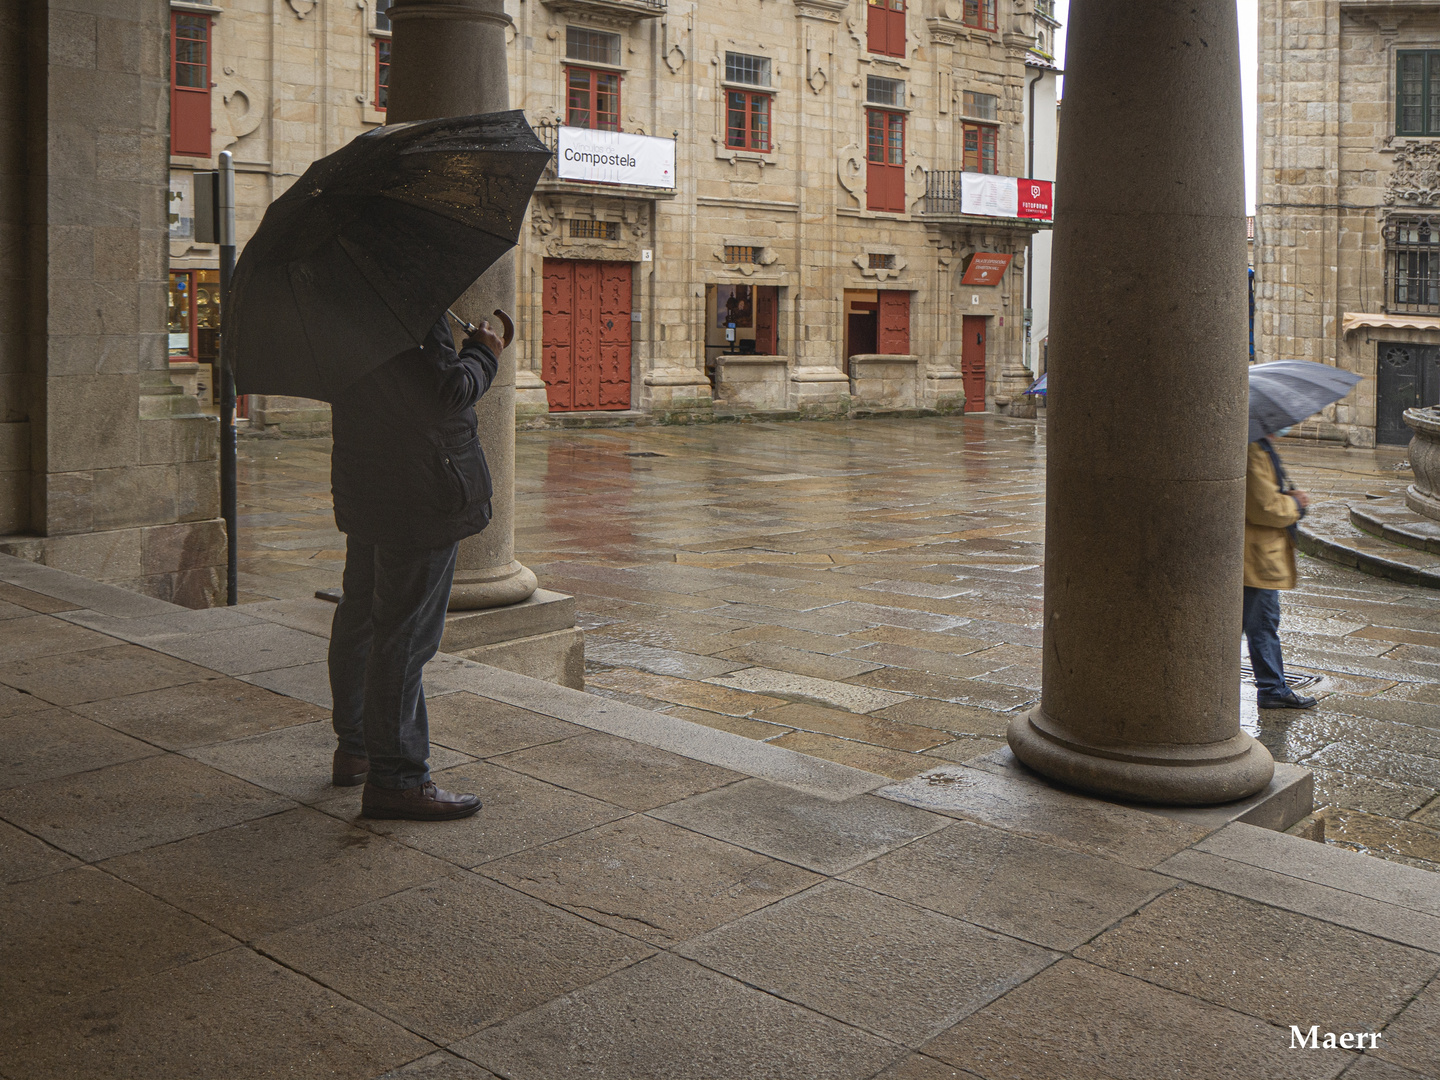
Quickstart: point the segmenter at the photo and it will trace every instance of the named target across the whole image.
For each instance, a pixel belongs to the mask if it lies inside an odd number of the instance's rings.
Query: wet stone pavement
[[[1001,747],[1008,720],[1038,700],[1041,672],[1044,426],[987,416],[970,417],[529,432],[517,435],[517,552],[548,588],[575,594],[586,635],[588,691],[903,781],[945,762],[964,762]],[[1282,637],[1290,670],[1320,680],[1305,691],[1324,698],[1312,713],[1256,712],[1248,685],[1242,721],[1282,760],[1302,763],[1315,772],[1317,810],[1330,843],[1435,871],[1440,863],[1440,595],[1301,556],[1301,585],[1283,597]],[[339,583],[344,539],[334,528],[328,496],[328,441],[251,438],[241,442],[242,601],[297,598]],[[1281,447],[1295,481],[1323,500],[1398,493],[1410,479],[1402,447],[1368,451],[1290,442]]]

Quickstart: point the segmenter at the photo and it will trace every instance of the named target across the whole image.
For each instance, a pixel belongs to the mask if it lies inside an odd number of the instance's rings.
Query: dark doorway
[[[1400,445],[1409,444],[1412,433],[1402,420],[1405,409],[1440,404],[1440,346],[1405,343],[1381,342],[1377,346],[1377,407],[1376,438],[1377,444]]]
[[[874,354],[877,350],[878,322],[877,311],[852,311],[848,317],[848,338],[847,355]]]

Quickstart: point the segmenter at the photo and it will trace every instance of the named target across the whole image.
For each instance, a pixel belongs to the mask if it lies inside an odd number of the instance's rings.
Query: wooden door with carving
[[[964,412],[982,412],[986,410],[986,343],[987,317],[964,316],[962,320],[962,337],[961,360],[962,382],[965,395]]]
[[[631,403],[631,338],[632,271],[629,263],[548,259],[544,261],[542,349],[542,372],[551,411],[628,410]]]

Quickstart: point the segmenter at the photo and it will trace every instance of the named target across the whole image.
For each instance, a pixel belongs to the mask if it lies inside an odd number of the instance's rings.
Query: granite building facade
[[[1051,0],[746,0],[724,5],[660,0],[507,0],[511,101],[558,150],[569,129],[675,143],[669,184],[599,183],[554,166],[540,184],[519,250],[517,418],[576,412],[635,412],[673,420],[705,415],[717,407],[753,413],[841,414],[858,408],[1025,409],[1026,254],[1032,237],[1049,227],[1042,218],[962,212],[962,173],[1023,177],[1028,167],[1027,110],[1049,110],[1039,127],[1053,132],[1054,67],[1036,50],[1057,28]],[[222,6],[171,0],[177,48],[210,67],[208,80],[175,63],[175,150],[171,160],[172,362],[204,395],[214,250],[195,244],[186,215],[189,175],[228,148],[236,159],[241,244],[269,204],[310,162],[384,120],[390,34],[386,1],[226,0]],[[303,432],[325,424],[324,407],[294,399],[254,398],[249,411],[255,425]],[[209,146],[198,124],[197,90],[209,95]],[[978,254],[993,270],[966,279]]]
[[[1257,280],[1256,359],[1298,358],[1338,365],[1365,377],[1350,395],[1296,433],[1358,446],[1408,443],[1411,433],[1400,418],[1407,407],[1440,403],[1440,4],[1432,2],[1378,2],[1374,0],[1262,0],[1260,5],[1259,176],[1255,270]]]

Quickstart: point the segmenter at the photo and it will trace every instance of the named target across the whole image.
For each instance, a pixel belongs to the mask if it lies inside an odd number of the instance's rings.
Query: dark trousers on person
[[[348,536],[342,598],[333,618],[328,664],[333,703],[333,724],[342,752],[369,758],[369,783],[384,788],[413,788],[430,780],[428,722],[421,678],[423,665],[435,655],[442,636],[458,545],[434,549],[374,545]]]
[[[1281,647],[1278,632],[1280,613],[1278,590],[1254,588],[1248,586],[1244,588],[1243,611],[1243,629],[1247,640],[1250,659],[1259,698],[1282,698],[1286,693]]]

